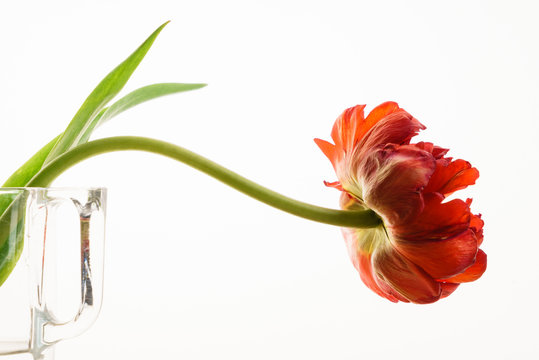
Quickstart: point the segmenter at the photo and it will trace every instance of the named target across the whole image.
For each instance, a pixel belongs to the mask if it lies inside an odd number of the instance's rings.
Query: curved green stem
[[[81,161],[96,155],[115,151],[136,150],[154,153],[166,156],[184,163],[202,172],[219,180],[235,189],[260,201],[283,211],[314,221],[344,227],[366,228],[377,227],[380,223],[380,219],[372,210],[362,211],[350,211],[330,209],[313,205],[295,200],[261,186],[225,168],[214,162],[188,150],[170,143],[153,139],[141,137],[127,137],[110,137],[89,142],[78,146],[64,153],[43,167],[41,171],[37,173],[26,186],[33,187],[46,187],[58,176],[67,169]]]

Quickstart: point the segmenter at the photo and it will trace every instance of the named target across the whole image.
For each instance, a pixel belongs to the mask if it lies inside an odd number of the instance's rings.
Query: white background
[[[453,359],[539,359],[537,337],[538,309],[537,165],[539,101],[539,8],[536,1],[331,1],[143,1],[0,2],[0,149],[2,156],[0,175],[4,179],[41,146],[62,130],[98,81],[129,54],[163,21],[172,20],[126,87],[126,91],[155,82],[207,82],[207,88],[154,101],[127,112],[98,130],[94,138],[128,134],[154,137],[185,146],[275,190],[294,197],[328,207],[337,207],[338,192],[324,187],[321,180],[336,180],[330,164],[311,140],[315,137],[328,138],[334,119],[346,108],[360,103],[372,107],[386,100],[395,100],[428,127],[419,138],[451,149],[450,155],[471,161],[482,173],[478,183],[461,195],[474,197],[473,207],[486,220],[484,249],[489,257],[489,269],[478,282],[461,286],[451,297],[429,306],[390,303],[366,289],[350,263],[338,228],[298,219],[262,205],[185,166],[153,155],[130,153],[103,155],[69,170],[53,184],[57,186],[107,186],[109,190],[105,300],[100,318],[84,336],[58,344],[57,359]]]

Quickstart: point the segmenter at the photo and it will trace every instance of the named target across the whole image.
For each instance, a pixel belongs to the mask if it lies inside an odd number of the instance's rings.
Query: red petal
[[[428,185],[423,192],[438,192],[446,196],[458,190],[466,188],[469,185],[473,185],[479,176],[479,172],[476,168],[472,168],[469,162],[459,159],[445,165],[443,159],[437,160],[436,170],[432,176]]]
[[[343,189],[339,181],[334,182],[330,182],[324,181],[324,185],[328,187],[331,187],[339,190],[342,191]]]
[[[384,218],[384,222],[392,227],[403,223],[422,211],[424,206],[421,191],[423,187],[427,185],[429,179],[435,168],[435,161],[431,154],[408,145],[402,146],[390,144],[381,149],[373,151],[363,161],[358,172],[362,178],[363,188],[363,198],[368,207],[374,210]]]
[[[441,298],[444,298],[448,296],[454,292],[458,287],[461,284],[444,283],[440,283],[440,284],[442,288],[442,293]]]
[[[357,106],[346,109],[337,119],[334,124],[331,135],[337,149],[346,153],[350,153],[356,143],[357,137],[356,139],[357,133],[361,131],[360,129],[364,124],[364,115],[363,111],[366,105],[357,105]]]
[[[375,124],[384,118],[389,115],[403,109],[400,109],[397,103],[389,101],[381,104],[374,108],[368,115],[364,122],[364,126],[360,129],[362,130],[357,134],[357,139],[361,139]]]
[[[400,145],[409,143],[410,139],[421,130],[426,128],[408,113],[402,109],[386,116],[375,124],[365,136],[363,137],[358,146],[363,149],[362,153],[369,151],[379,146],[387,144],[396,144]]]
[[[436,159],[442,158],[449,150],[450,149],[441,148],[443,147],[434,146],[433,150],[431,152]]]
[[[400,226],[390,226],[391,233],[399,238],[410,239],[444,239],[461,233],[470,227],[470,220],[471,216],[468,204],[462,200],[456,199],[442,204],[444,197],[438,193],[430,193],[423,196],[424,202],[424,210],[411,221],[405,223]]]
[[[402,302],[409,303],[410,301],[394,289],[387,283],[379,277],[376,278],[377,283],[382,291],[386,294],[393,297],[397,300]]]
[[[483,231],[482,229],[480,230],[479,231],[475,233],[476,239],[477,239],[478,247],[482,244],[484,239]]]
[[[398,102],[387,101],[373,108],[366,118],[366,122],[374,124],[388,115],[399,110]]]
[[[478,246],[482,245],[483,239],[483,230],[484,222],[481,218],[481,214],[476,215],[472,215],[470,222],[470,227],[475,233],[478,242]]]
[[[396,297],[387,291],[383,291],[377,284],[374,278],[372,271],[371,256],[370,254],[366,255],[361,253],[358,258],[359,262],[359,266],[357,269],[359,273],[361,279],[366,286],[372,290],[378,295],[387,299],[393,302],[398,302],[399,298]]]
[[[385,298],[393,302],[398,302],[398,299],[386,292],[382,291],[375,281],[372,270],[371,258],[371,254],[361,249],[361,244],[366,242],[369,237],[375,236],[376,229],[359,229],[343,228],[342,230],[349,255],[354,266],[359,273],[361,279],[365,285],[380,296]]]
[[[435,302],[441,297],[441,285],[419,267],[412,262],[401,255],[394,249],[390,246],[383,248],[379,247],[374,251],[372,263],[377,277],[377,281],[383,281],[402,296],[412,302],[423,304]]]
[[[484,221],[481,219],[481,215],[479,214],[477,215],[472,215],[471,219],[470,220],[470,227],[476,232],[481,231],[484,225]]]
[[[315,138],[314,140],[317,145],[330,161],[335,169],[336,167],[336,156],[335,145],[332,144],[326,141],[321,139]]]
[[[443,157],[449,150],[449,149],[442,148],[438,146],[436,146],[432,143],[426,142],[420,142],[416,144],[413,145],[421,149],[429,152],[433,155],[435,159],[439,159]]]
[[[443,279],[453,276],[462,272],[473,263],[477,253],[477,241],[472,230],[467,230],[453,237],[441,240],[436,239],[432,240],[405,240],[399,239],[394,241],[394,246],[400,253],[420,267],[433,278],[438,279]]]
[[[460,274],[450,278],[444,280],[445,282],[458,283],[469,282],[474,281],[480,278],[486,269],[487,263],[487,255],[479,248],[476,258],[475,263]]]

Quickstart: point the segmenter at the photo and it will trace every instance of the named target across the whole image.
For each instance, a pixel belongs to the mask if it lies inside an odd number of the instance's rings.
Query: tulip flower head
[[[470,209],[471,199],[446,201],[448,195],[475,183],[480,173],[466,161],[445,156],[448,150],[426,142],[411,144],[411,139],[426,127],[394,102],[386,102],[376,107],[364,118],[364,104],[347,109],[337,118],[331,134],[334,144],[315,138],[316,143],[331,162],[339,181],[325,184],[341,191],[340,206],[346,210],[374,210],[383,221],[379,227],[365,229],[347,228],[342,229],[350,257],[363,282],[377,294],[393,302],[432,303],[451,294],[460,284],[478,279],[486,269],[486,254],[479,248],[483,239],[483,222],[480,215],[473,215]]]

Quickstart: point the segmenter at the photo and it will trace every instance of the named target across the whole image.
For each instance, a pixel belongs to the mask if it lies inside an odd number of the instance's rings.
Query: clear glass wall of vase
[[[0,359],[26,359],[54,360],[54,345],[64,339],[79,335],[91,326],[97,317],[102,303],[104,235],[106,199],[106,189],[100,188],[77,189],[73,188],[0,188]]]

